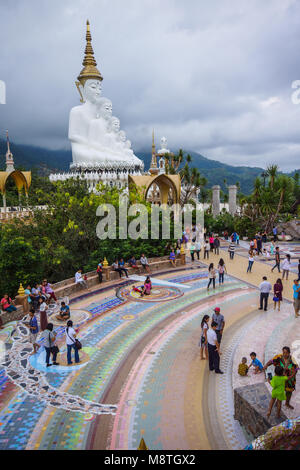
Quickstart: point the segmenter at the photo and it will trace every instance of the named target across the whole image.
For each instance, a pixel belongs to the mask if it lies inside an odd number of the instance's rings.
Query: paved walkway
[[[127,283],[122,283],[120,292],[116,296],[116,289],[121,283],[113,283],[104,290],[98,288],[71,304],[72,317],[80,331],[83,347],[80,365],[66,366],[66,350],[63,327],[57,325],[60,367],[46,369],[44,349],[29,359],[32,371],[36,370],[50,386],[58,390],[62,401],[67,397],[70,405],[50,403],[41,395],[37,398],[31,390],[26,392],[19,384],[18,364],[12,372],[8,363],[0,371],[0,449],[136,449],[142,435],[150,449],[242,449],[247,441],[239,425],[233,418],[233,388],[243,385],[235,370],[241,355],[249,356],[250,350],[256,350],[263,363],[286,344],[290,345],[294,355],[300,362],[300,321],[294,318],[290,293],[293,275],[288,282],[284,281],[286,301],[282,305],[282,313],[274,312],[272,306],[267,313],[258,311],[259,294],[256,288],[265,274],[273,284],[278,276],[269,273],[270,267],[261,262],[254,263],[253,274],[246,274],[247,262],[244,248],[230,261],[225,247],[220,252],[220,256],[210,255],[209,261],[216,263],[223,257],[229,275],[225,276],[225,284],[207,292],[207,269],[196,261],[179,270],[175,269],[157,277],[179,284],[189,284],[191,289],[180,289],[170,286],[154,286],[153,299],[135,297]],[[212,315],[214,306],[219,306],[225,317],[226,325],[222,343],[221,367],[225,372],[222,377],[208,371],[207,361],[200,361],[199,347],[200,325],[203,314]],[[117,405],[116,415],[98,415],[89,411],[75,413],[71,408],[72,399]],[[15,322],[0,331],[0,352],[5,363],[5,350],[10,350],[12,343],[10,336],[14,331]],[[293,395],[294,413],[300,413],[300,392]],[[243,383],[264,380],[263,375],[257,376],[249,375]],[[25,339],[19,355],[29,347]]]

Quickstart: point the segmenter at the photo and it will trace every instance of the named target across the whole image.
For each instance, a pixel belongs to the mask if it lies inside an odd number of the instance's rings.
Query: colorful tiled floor
[[[28,346],[25,333],[15,332],[16,324],[10,324],[0,332],[1,363],[6,364],[0,371],[0,449],[136,449],[142,436],[150,449],[242,449],[247,442],[238,424],[233,420],[233,387],[242,385],[234,372],[240,355],[249,355],[249,349],[256,349],[262,360],[267,359],[289,339],[296,356],[300,350],[300,326],[292,315],[292,305],[285,301],[280,315],[270,310],[263,318],[257,308],[258,295],[253,276],[249,284],[245,283],[246,275],[237,275],[242,263],[247,260],[237,254],[232,266],[226,259],[227,270],[236,277],[226,276],[224,286],[207,291],[207,270],[196,262],[179,271],[163,274],[157,277],[189,288],[155,286],[153,299],[136,298],[127,285],[117,292],[115,287],[72,302],[71,307],[83,346],[80,365],[67,366],[64,330],[60,325],[55,325],[59,335],[60,366],[46,369],[44,348],[29,359],[28,370],[42,378],[32,390],[20,385],[17,370],[11,371],[8,359],[18,333],[20,337],[19,352]],[[208,373],[207,361],[201,361],[198,347],[201,319],[205,313],[211,315],[218,304],[225,317],[226,325],[222,344],[223,354],[221,363],[225,373],[222,377]],[[57,392],[56,403],[52,398],[52,404],[39,393],[39,385],[45,380],[51,389]],[[116,409],[108,410],[108,414],[103,414],[98,404],[116,405]],[[295,412],[300,413],[300,395],[295,394]],[[74,401],[83,409],[74,412]],[[271,331],[265,327],[272,323]]]

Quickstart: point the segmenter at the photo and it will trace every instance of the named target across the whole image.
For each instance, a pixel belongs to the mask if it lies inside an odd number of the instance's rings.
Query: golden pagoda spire
[[[88,20],[87,21],[86,41],[85,56],[83,62],[84,67],[78,77],[78,80],[83,87],[87,79],[94,79],[102,81],[103,77],[97,68],[97,63],[94,57],[94,53],[92,45],[92,38],[90,30],[90,24]]]

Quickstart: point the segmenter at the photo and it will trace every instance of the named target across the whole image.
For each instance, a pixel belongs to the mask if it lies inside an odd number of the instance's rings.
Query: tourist
[[[249,369],[253,366],[255,368],[254,373],[255,374],[261,373],[263,370],[263,366],[261,362],[257,359],[256,354],[255,352],[251,352],[250,355],[250,357],[252,361],[249,367]]]
[[[77,345],[76,347],[76,332],[73,327],[73,323],[70,319],[67,323],[66,332],[67,355],[67,359],[68,365],[69,365],[73,364],[71,354],[73,348],[74,350],[75,358],[75,362],[77,365],[80,361]]]
[[[300,287],[299,282],[298,280],[294,280],[293,291],[293,304],[296,318],[300,316],[299,314],[300,306]]]
[[[120,279],[122,278],[122,274],[123,270],[119,265],[119,263],[118,259],[115,259],[115,261],[112,265],[113,271],[118,272],[119,274]],[[128,278],[128,275],[127,276]]]
[[[38,284],[36,283],[31,290],[31,296],[33,303],[33,307],[36,309],[38,309],[39,305],[39,300],[41,297],[40,292],[38,286]]]
[[[144,270],[147,270],[150,274],[150,269],[147,258],[146,257],[144,254],[142,254],[140,260],[142,266]]]
[[[55,303],[56,301],[57,303],[57,299],[56,297],[53,289],[50,283],[45,279],[43,282],[43,286],[45,290],[45,292],[49,299],[53,299]]]
[[[277,229],[275,226],[273,229],[273,238],[275,243],[277,240]]]
[[[273,270],[277,267],[279,273],[281,272],[280,269],[280,254],[279,247],[276,247],[275,254],[275,264],[276,262],[275,266],[271,269],[271,272],[273,272]]]
[[[275,245],[274,246],[273,241],[271,241],[270,248],[270,253],[272,257],[274,255]]]
[[[233,260],[234,259],[235,249],[235,243],[232,241],[229,246],[228,250],[230,258],[230,260]]]
[[[284,280],[285,275],[286,276],[286,280],[288,280],[289,271],[291,267],[291,257],[288,253],[282,264],[282,268],[283,272],[282,276],[282,280]]]
[[[227,242],[228,240],[228,232],[229,231],[225,230],[223,236],[224,234],[224,238]]]
[[[248,264],[247,273],[250,272],[250,273],[252,272],[252,268],[254,261],[254,250],[253,252],[250,248],[249,253],[248,260]]]
[[[195,243],[195,250],[197,255],[197,259],[200,260],[201,243],[198,239]]]
[[[40,321],[40,326],[42,331],[46,330],[48,324],[47,311],[48,307],[45,301],[42,297],[40,297],[39,302]]]
[[[253,246],[253,250],[256,251],[256,254],[258,250],[257,245],[257,240],[255,237],[253,240],[254,245]]]
[[[128,263],[131,268],[135,269],[139,269],[138,265],[137,267],[137,262],[135,257],[134,256],[130,256],[132,257],[130,258]]]
[[[238,233],[236,233],[236,244],[239,245],[240,238]]]
[[[246,376],[248,372],[249,368],[247,364],[247,358],[245,357],[243,357],[240,364],[239,363],[238,370],[238,374],[242,376]]]
[[[191,260],[194,261],[194,255],[195,249],[196,249],[193,240],[190,245],[190,250]]]
[[[234,231],[231,236],[231,241],[234,243],[236,243],[236,232]]]
[[[56,317],[57,320],[62,321],[66,321],[70,319],[70,308],[65,302],[61,302],[61,306],[59,314]]]
[[[152,285],[151,280],[149,276],[147,276],[146,280],[145,280],[143,288],[141,293],[141,297],[145,295],[150,295],[151,293]]]
[[[219,236],[215,237],[214,242],[214,253],[217,255],[219,255],[220,241],[219,237],[217,237]]]
[[[36,354],[38,350],[40,347],[41,346],[37,344],[37,338],[39,330],[37,320],[35,316],[35,310],[32,308],[29,313],[30,320],[28,325],[29,325],[30,334],[29,335],[29,340],[30,342],[33,346],[34,350],[34,354]]]
[[[53,330],[53,325],[52,323],[48,323],[41,337],[45,341],[44,345],[46,352],[46,366],[49,367],[52,365],[58,365],[60,364],[56,362],[57,355],[59,351],[58,347],[55,344],[56,338],[56,334]],[[50,356],[52,353],[52,358],[53,364],[50,363]]]
[[[17,308],[13,305],[13,301],[12,300],[8,295],[9,294],[5,294],[1,300],[1,304],[3,311],[10,313],[17,310]]]
[[[205,258],[209,259],[209,255],[210,245],[208,240],[205,240],[204,251],[204,259],[207,259]]]
[[[24,293],[25,291],[25,295],[27,295],[27,301],[29,305],[30,306],[32,302],[31,290],[31,286],[29,285],[28,285],[25,290]]]
[[[216,323],[217,325],[216,331],[218,343],[221,344],[222,337],[225,324],[224,316],[220,313],[220,308],[218,307],[217,306],[214,310],[213,316],[212,317],[212,321]]]
[[[174,251],[172,248],[169,258],[170,262],[173,267],[176,267],[176,256]]]
[[[207,360],[208,360],[208,356],[207,337],[207,332],[209,328],[208,322],[210,317],[208,316],[210,315],[204,315],[202,320],[201,323],[201,335],[199,344],[200,348],[200,355],[201,353],[200,359],[202,360],[206,359]],[[205,359],[204,357],[204,349],[205,351]]]
[[[255,250],[255,244],[254,239],[251,239],[250,243],[250,247],[249,247],[251,251]]]
[[[100,260],[98,264],[96,272],[97,272],[99,281],[99,284],[101,284],[103,280],[103,267],[102,260]]]
[[[38,287],[38,289],[40,293],[40,295],[44,301],[48,303],[49,297],[49,296],[46,292],[45,286],[44,286],[42,282]]]
[[[286,400],[285,384],[288,379],[288,377],[284,375],[284,369],[278,364],[275,368],[275,375],[272,379],[268,378],[268,382],[272,387],[272,397],[270,401],[267,417],[269,418],[274,404],[276,401],[277,413],[277,417],[279,420],[281,409],[282,401]]]
[[[262,236],[262,241],[264,244],[267,243],[267,233],[265,230]]]
[[[212,253],[214,249],[214,237],[212,233],[209,238],[210,250]]]
[[[88,288],[87,281],[83,278],[82,273],[82,269],[80,269],[76,272],[75,277],[75,284],[80,284],[81,287],[87,289],[88,291]]]
[[[219,261],[218,266],[219,280],[219,285],[224,283],[224,274],[226,271],[226,275],[227,273],[226,267],[223,259],[221,258]]]
[[[276,310],[276,303],[278,306],[278,311],[280,311],[280,304],[282,301],[282,297],[283,287],[281,279],[277,279],[276,283],[274,285],[274,295],[273,299],[274,303],[274,310]]]
[[[258,255],[262,254],[262,240],[260,234],[259,232],[256,238],[257,240],[257,255],[260,256]]]
[[[217,325],[218,324],[213,321],[211,324],[211,328],[207,329],[207,335],[206,333],[208,350],[209,360],[209,370],[212,371],[214,370],[216,374],[223,374],[223,372],[221,371],[219,366],[220,362],[220,357],[221,353],[220,350],[220,346],[217,340],[217,336],[216,331]]]
[[[273,365],[275,366],[280,365],[284,370],[284,375],[288,377],[288,379],[285,384],[286,400],[286,404],[285,402],[286,407],[290,409],[294,409],[294,407],[290,405],[290,401],[292,396],[292,394],[296,387],[296,376],[298,369],[298,364],[294,363],[291,355],[289,347],[285,346],[282,350],[282,354],[276,355],[271,360],[266,363],[263,369],[265,371],[269,366]]]
[[[264,304],[264,311],[267,311],[269,294],[271,292],[272,288],[271,284],[267,281],[267,277],[265,276],[264,275],[262,283],[259,285],[260,295],[260,306],[259,310],[263,310],[263,302]]]
[[[118,264],[119,264],[119,269],[121,269],[121,271],[125,273],[125,274],[128,279],[128,269],[125,268],[125,263],[123,258],[121,258]]]
[[[209,290],[210,284],[213,283],[213,289],[215,289],[216,269],[215,271],[214,265],[212,262],[209,266],[208,272],[209,282],[207,288],[207,290]]]
[[[298,281],[300,281],[300,258],[298,261]]]

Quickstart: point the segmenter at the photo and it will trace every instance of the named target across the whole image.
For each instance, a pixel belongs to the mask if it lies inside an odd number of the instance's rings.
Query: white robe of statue
[[[121,165],[121,163],[132,164],[142,167],[144,163],[135,156],[126,139],[126,134],[120,138],[120,122],[118,118],[112,117],[112,105],[110,100],[101,97],[102,89],[101,80],[91,79],[86,81],[83,87],[81,85],[81,92],[84,100],[84,104],[75,107],[70,111],[69,130],[69,138],[71,142],[72,148],[73,163],[77,165],[88,165],[88,166],[112,164]]]

